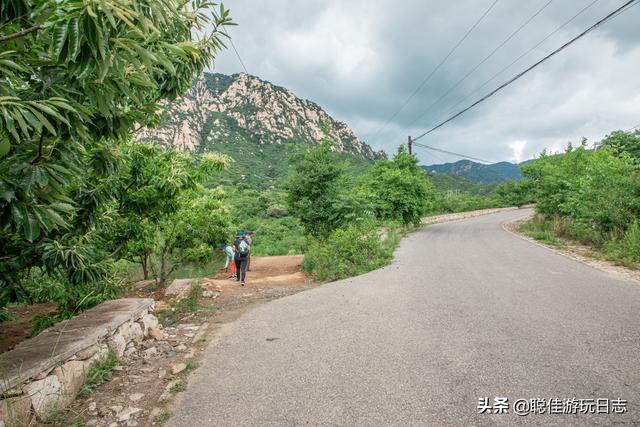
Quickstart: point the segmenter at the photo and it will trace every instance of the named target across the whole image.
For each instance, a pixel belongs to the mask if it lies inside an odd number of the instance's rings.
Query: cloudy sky
[[[497,0],[455,0],[451,1],[419,0],[228,0],[224,2],[238,26],[229,31],[249,73],[293,90],[298,96],[316,102],[335,118],[347,122],[358,137],[378,149],[392,152],[411,135],[418,135],[469,104],[543,57],[623,4],[627,0]],[[640,123],[640,4],[591,33],[476,108],[420,140],[424,144],[493,161],[520,161],[533,157],[543,149],[558,150],[569,141],[578,142],[583,136],[593,141],[616,129],[627,129]],[[491,9],[459,47],[395,117],[390,119],[471,27],[493,5]],[[232,49],[219,54],[214,71],[229,74],[243,71]],[[584,8],[584,12],[478,91],[479,87],[570,19]],[[420,149],[419,156],[425,164],[459,160],[453,156]],[[521,26],[532,20],[463,81],[457,83]]]

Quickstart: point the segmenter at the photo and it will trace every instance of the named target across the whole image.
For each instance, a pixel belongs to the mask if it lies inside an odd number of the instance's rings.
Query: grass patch
[[[172,395],[176,395],[178,393],[182,392],[186,390],[184,383],[180,382],[176,382],[178,383],[173,384],[169,390],[169,391]]]
[[[119,359],[115,351],[110,347],[107,353],[104,357],[93,362],[85,374],[86,378],[81,390],[81,394],[88,394],[97,386],[106,382],[111,379],[113,368],[118,365]]]
[[[163,411],[163,412],[154,417],[154,423],[161,424],[165,422],[170,419],[173,415],[173,413],[169,411]]]
[[[193,362],[188,362],[186,365],[186,371],[191,371],[197,369],[198,365],[197,363]]]
[[[179,323],[181,319],[190,314],[196,313],[201,307],[201,302],[202,288],[199,284],[195,283],[192,285],[188,296],[175,302],[170,308],[164,310],[158,311],[157,316],[161,324],[167,326],[171,326]]]
[[[558,247],[564,246],[561,240],[556,237],[553,232],[554,228],[557,230],[557,225],[550,221],[546,220],[540,216],[535,216],[534,218],[520,225],[519,230],[521,232],[527,236],[546,244]]]

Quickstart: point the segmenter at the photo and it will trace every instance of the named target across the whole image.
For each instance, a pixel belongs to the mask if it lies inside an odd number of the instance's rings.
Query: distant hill
[[[487,165],[467,160],[461,160],[454,163],[449,163],[433,165],[426,165],[422,166],[423,169],[432,172],[449,175],[455,177],[462,177],[474,183],[487,184],[495,184],[509,180],[518,180],[522,178],[522,173],[519,165],[507,162],[501,162]]]
[[[456,192],[480,195],[489,194],[494,191],[497,184],[485,184],[473,182],[463,177],[444,173],[431,172],[427,175],[429,180],[437,191],[445,193],[448,192]]]

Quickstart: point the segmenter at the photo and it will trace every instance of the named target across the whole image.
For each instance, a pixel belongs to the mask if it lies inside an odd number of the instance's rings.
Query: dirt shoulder
[[[520,229],[523,224],[531,219],[534,215],[530,215],[503,224],[503,229],[516,236],[552,251],[556,253],[573,259],[582,263],[606,272],[619,278],[629,280],[633,280],[640,283],[640,271],[623,267],[605,259],[603,254],[592,247],[580,244],[574,241],[555,236],[560,243],[559,245],[553,245],[544,243],[526,235]]]
[[[203,294],[210,295],[200,299],[195,310],[182,312],[181,303],[174,298],[167,298],[162,291],[154,290],[152,285],[139,284],[128,296],[156,298],[156,313],[161,319],[167,314],[163,330],[165,336],[158,340],[147,340],[127,348],[119,364],[111,373],[111,378],[90,392],[80,396],[66,411],[46,425],[79,425],[104,427],[161,425],[171,418],[174,404],[180,393],[186,389],[189,375],[198,370],[202,353],[222,328],[256,305],[305,290],[314,286],[302,271],[301,266],[303,256],[280,256],[276,257],[253,257],[247,279],[247,287],[242,287],[235,281],[228,279],[229,274],[222,271],[212,277],[197,279]]]

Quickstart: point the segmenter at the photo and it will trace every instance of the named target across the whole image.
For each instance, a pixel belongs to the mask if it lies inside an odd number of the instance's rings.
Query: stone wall
[[[128,344],[162,335],[157,318],[152,313],[154,301],[150,299],[121,299],[106,302],[85,312],[80,315],[51,327],[39,335],[20,344],[15,349],[0,355],[0,427],[7,427],[28,425],[34,420],[44,420],[53,412],[63,408],[73,401],[85,382],[85,373],[93,363],[104,359],[111,348],[121,358]]]

